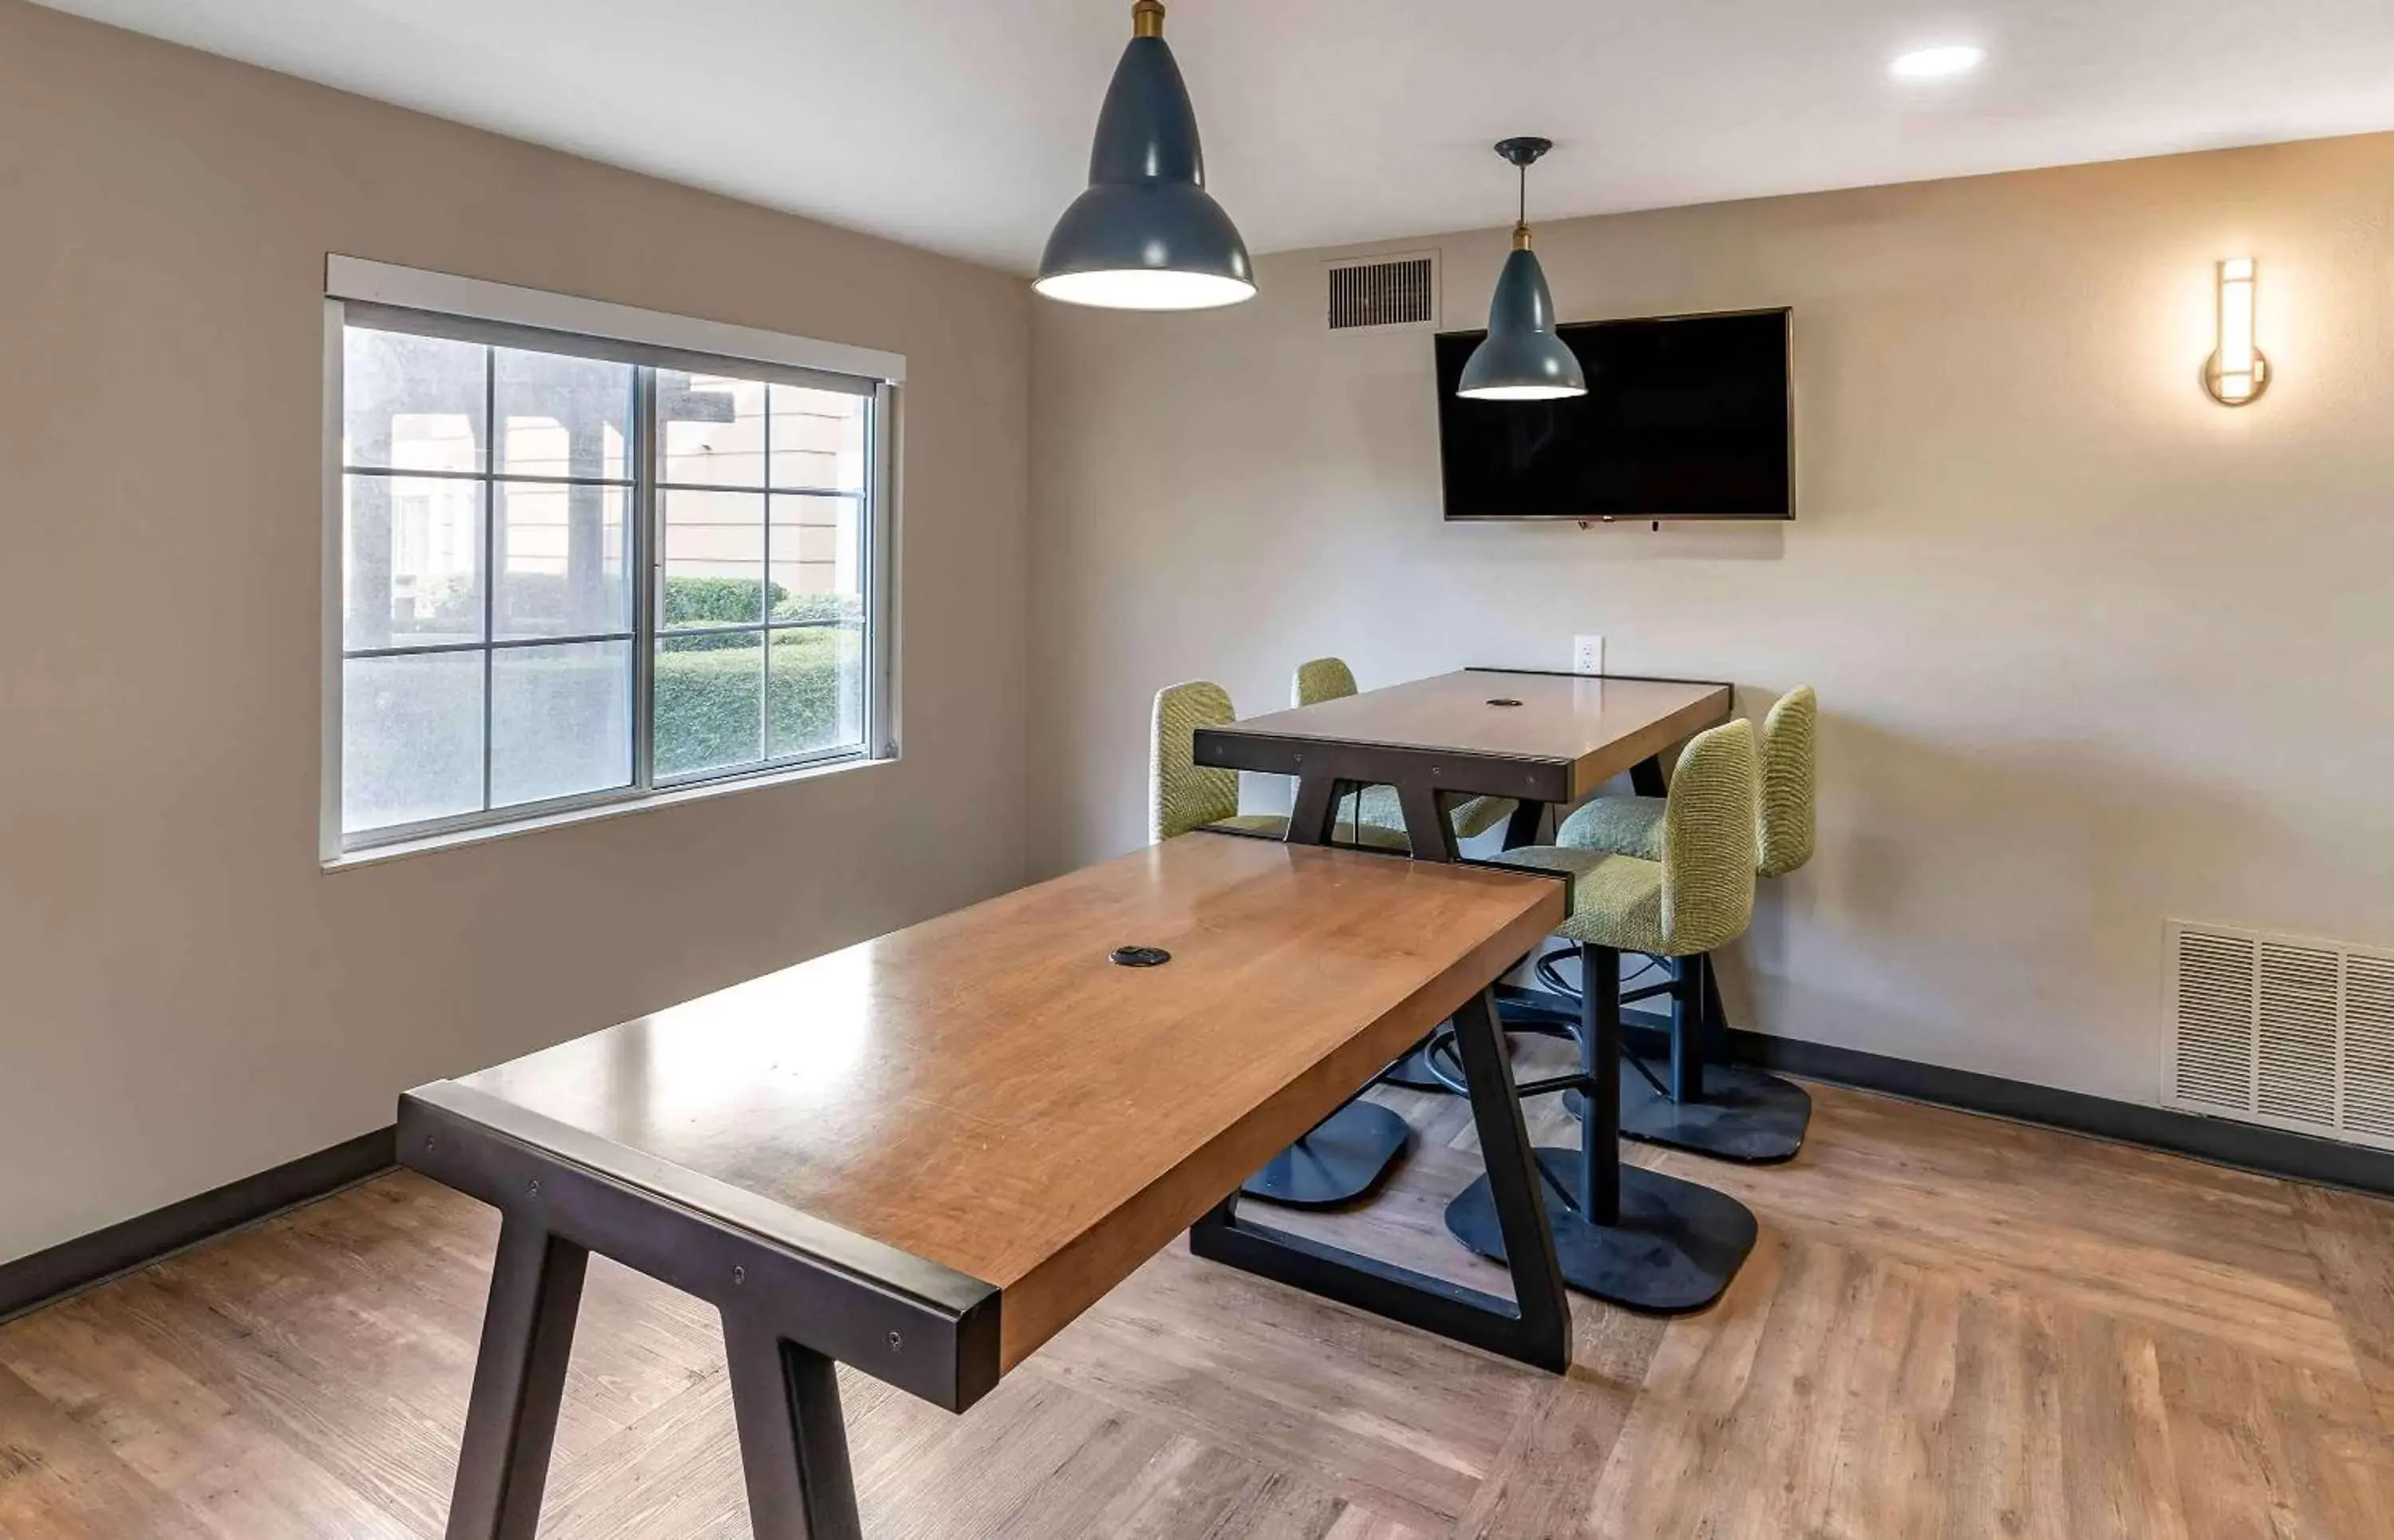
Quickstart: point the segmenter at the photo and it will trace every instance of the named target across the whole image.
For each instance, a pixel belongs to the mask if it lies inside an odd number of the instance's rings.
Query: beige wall
[[[0,1260],[110,1223],[388,1123],[396,1093],[1013,886],[1022,874],[1027,294],[1019,280],[587,163],[0,0],[0,502],[7,600],[0,604]],[[903,352],[909,360],[903,474],[904,761],[328,875],[318,870],[322,278],[329,251]]]
[[[1298,660],[1339,652],[1370,686],[1478,662],[1566,667],[1573,632],[1605,634],[1612,669],[1735,678],[1748,712],[1796,682],[1816,683],[1824,705],[1822,841],[1811,868],[1767,889],[1754,932],[1725,970],[1735,1016],[1770,1031],[2138,1100],[2159,1094],[2164,916],[2238,921],[2394,943],[2394,136],[1543,225],[1537,244],[1566,319],[1793,305],[1799,392],[1799,518],[1793,525],[1675,529],[1442,525],[1427,336],[1326,336],[1317,252],[1265,259],[1258,302],[1226,313],[1142,318],[1042,307],[1034,315],[1033,433],[1035,862],[1055,869],[1139,842],[1146,710],[1158,686],[1194,676],[1223,681],[1245,711],[1280,704]],[[2211,343],[2214,259],[2243,253],[2261,259],[2261,339],[2279,374],[2266,400],[2240,412],[2211,404],[2195,382]],[[1506,240],[1494,230],[1384,244],[1441,248],[1447,322],[1479,325]],[[1491,170],[1492,214],[1510,191]]]

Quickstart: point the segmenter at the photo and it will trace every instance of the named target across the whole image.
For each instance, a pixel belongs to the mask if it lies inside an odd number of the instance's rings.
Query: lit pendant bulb
[[[1234,224],[1204,187],[1203,160],[1195,117],[1181,75],[1162,34],[1164,8],[1160,0],[1137,0],[1132,8],[1134,33],[1112,76],[1093,142],[1087,190],[1068,207],[1050,235],[1033,287],[1046,296],[1072,303],[1116,309],[1170,310],[1209,308],[1249,299],[1256,292],[1248,253]]]
[[[1502,270],[1492,298],[1487,335],[1464,365],[1456,395],[1474,400],[1508,401],[1548,400],[1585,395],[1587,388],[1579,360],[1556,332],[1553,302],[1541,268],[1532,251],[1526,218],[1526,168],[1552,147],[1545,138],[1517,138],[1499,142],[1495,151],[1518,168],[1520,178],[1520,211],[1514,233],[1514,246]]]

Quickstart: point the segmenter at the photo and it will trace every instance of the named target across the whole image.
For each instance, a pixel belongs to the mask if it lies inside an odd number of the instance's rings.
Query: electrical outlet
[[[1604,644],[1602,636],[1582,635],[1574,638],[1572,668],[1572,672],[1586,675],[1600,675],[1604,672],[1603,655]]]

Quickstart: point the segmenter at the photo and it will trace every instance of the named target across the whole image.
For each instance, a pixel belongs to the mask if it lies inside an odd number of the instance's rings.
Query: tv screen
[[[1588,388],[1585,396],[1540,401],[1467,400],[1454,394],[1462,368],[1485,332],[1440,334],[1435,339],[1445,516],[1449,520],[1792,519],[1790,312],[1780,309],[1671,318],[1595,322],[1558,327],[1582,364]]]

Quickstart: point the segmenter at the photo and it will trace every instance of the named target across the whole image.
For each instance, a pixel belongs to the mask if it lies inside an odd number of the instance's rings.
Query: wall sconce
[[[2202,377],[2205,391],[2224,406],[2246,405],[2263,394],[2270,377],[2267,360],[2255,344],[2255,312],[2256,262],[2250,257],[2225,259],[2218,264],[2217,348],[2204,365]]]

